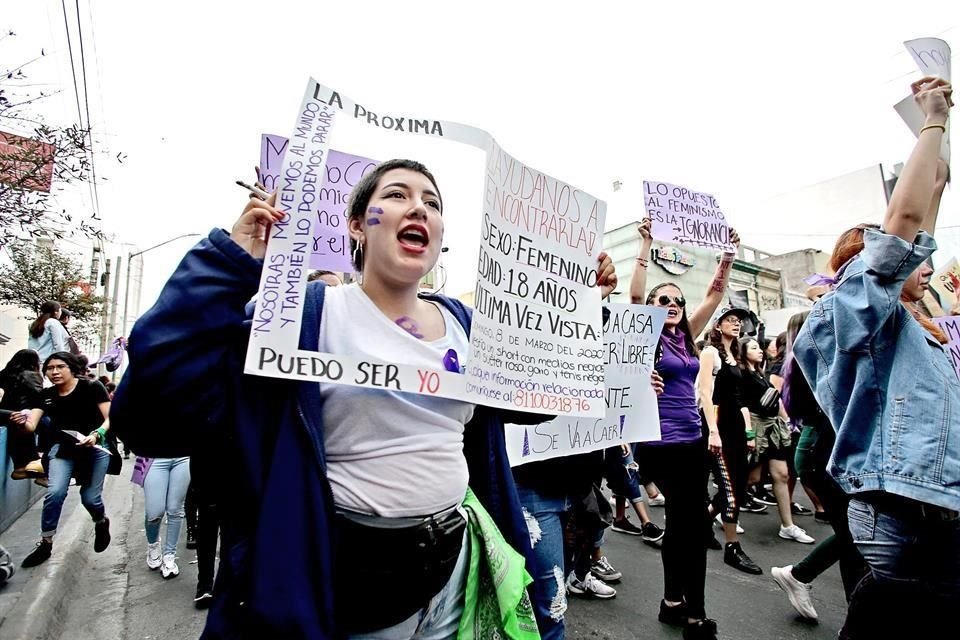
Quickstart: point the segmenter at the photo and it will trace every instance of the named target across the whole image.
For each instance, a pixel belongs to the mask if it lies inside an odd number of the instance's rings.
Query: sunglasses
[[[686,303],[684,297],[672,297],[665,295],[660,295],[656,300],[660,306],[667,306],[673,301],[679,308],[684,308]]]

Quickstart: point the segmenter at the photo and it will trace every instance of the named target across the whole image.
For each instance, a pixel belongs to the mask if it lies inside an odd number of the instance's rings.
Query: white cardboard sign
[[[458,123],[371,113],[367,108],[311,79],[308,83],[278,181],[278,207],[290,216],[271,229],[245,364],[245,374],[379,388],[462,400],[490,406],[542,414],[604,416],[603,358],[600,297],[596,279],[606,204],[581,190],[546,175],[510,157],[486,131]],[[298,349],[317,188],[327,158],[329,132],[336,114],[393,132],[430,136],[479,147],[487,152],[476,307],[471,333],[471,353],[461,361],[462,373],[309,352]]]
[[[658,240],[676,245],[718,249],[727,252],[735,253],[736,249],[730,238],[730,228],[723,213],[713,195],[664,182],[644,181],[644,202],[648,216],[651,220],[653,236]]]
[[[604,331],[605,404],[606,414],[601,418],[585,418],[563,417],[537,425],[507,425],[506,432],[507,453],[512,467],[536,461],[588,452],[621,444],[661,439],[657,398],[649,382],[666,313],[663,308],[641,305],[609,304],[610,315]]]
[[[922,74],[943,77],[946,81],[951,81],[951,50],[949,44],[941,39],[926,37],[903,42]],[[914,135],[918,138],[925,121],[925,115],[910,94],[897,103],[894,108]],[[942,139],[940,154],[941,158],[949,164],[951,159],[950,132],[950,123],[948,119],[947,130]]]

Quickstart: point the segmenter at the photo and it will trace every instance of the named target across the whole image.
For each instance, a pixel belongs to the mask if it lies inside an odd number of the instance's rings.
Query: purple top
[[[661,441],[649,444],[687,443],[697,441],[702,437],[700,415],[698,410],[695,383],[700,367],[698,358],[688,353],[685,343],[685,334],[678,327],[675,332],[664,330],[661,336],[662,355],[656,367],[664,381],[664,393],[658,397],[661,431]]]

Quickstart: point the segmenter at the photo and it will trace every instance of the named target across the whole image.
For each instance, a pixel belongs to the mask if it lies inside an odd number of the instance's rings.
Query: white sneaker
[[[176,558],[175,554],[163,554],[161,571],[163,579],[169,579],[177,577],[180,572],[179,568],[176,562]]]
[[[719,529],[723,530],[724,523],[720,514],[718,514],[715,519]],[[741,525],[739,521],[736,524],[736,534],[741,535],[745,533],[745,529]]]
[[[657,496],[653,498],[647,497],[647,504],[652,507],[657,506],[665,506],[665,498],[661,491]]]
[[[155,570],[161,567],[162,561],[161,543],[159,539],[157,542],[152,544],[148,543],[146,557],[146,564],[150,570]]]
[[[801,528],[794,524],[788,527],[780,527],[778,536],[784,539],[791,540],[805,544],[813,544],[816,540],[807,534],[804,529]]]
[[[588,572],[582,581],[577,579],[575,572],[571,572],[566,584],[567,591],[571,594],[602,599],[609,599],[615,597],[617,592],[611,587],[600,580],[594,577],[592,573]]]
[[[792,565],[784,567],[771,567],[771,574],[777,585],[786,593],[791,604],[801,616],[810,619],[817,620],[818,614],[811,602],[810,595],[811,585],[800,582],[792,576]]]

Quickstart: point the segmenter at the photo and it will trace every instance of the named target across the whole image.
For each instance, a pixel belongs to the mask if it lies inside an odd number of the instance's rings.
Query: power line
[[[83,120],[83,115],[80,107],[79,94],[79,90],[77,84],[76,73],[74,63],[74,57],[72,51],[72,43],[67,15],[65,4],[65,0],[61,0],[62,7],[70,61],[71,65],[73,83],[74,85],[77,111],[79,120],[82,126]]]
[[[93,139],[92,134],[92,124],[90,116],[89,106],[88,85],[85,64],[85,58],[82,28],[79,5],[79,0],[75,0],[75,4],[77,13],[78,33],[81,57],[81,64],[84,89],[84,100],[87,123],[87,131],[90,150],[91,174],[93,191],[95,203],[95,212],[99,215],[100,207],[95,167],[95,156]]]

